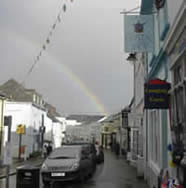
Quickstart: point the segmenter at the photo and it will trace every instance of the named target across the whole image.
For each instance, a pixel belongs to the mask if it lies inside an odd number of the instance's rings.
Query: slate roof
[[[12,100],[17,101],[21,101],[28,102],[32,101],[32,96],[28,94],[25,92],[25,88],[23,86],[13,79],[8,80],[7,82],[0,86],[0,92],[4,93],[6,95]]]
[[[68,120],[76,120],[77,122],[81,122],[83,124],[89,124],[93,122],[96,122],[103,118],[105,116],[97,115],[80,115],[76,114],[78,115],[70,115],[65,118]]]

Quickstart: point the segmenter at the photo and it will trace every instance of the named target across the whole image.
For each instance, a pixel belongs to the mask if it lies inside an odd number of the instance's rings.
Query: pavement
[[[26,165],[40,166],[43,163],[44,159],[40,156],[36,156],[38,157],[34,157],[29,159],[25,161],[23,160],[13,159],[12,165],[10,167],[10,171],[9,175],[11,176],[16,174],[16,168]],[[0,167],[0,179],[2,179],[6,177],[7,176],[6,173],[6,167],[2,167],[1,169]]]

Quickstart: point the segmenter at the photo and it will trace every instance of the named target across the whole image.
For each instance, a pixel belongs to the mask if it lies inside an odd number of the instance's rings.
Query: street
[[[114,153],[112,153],[109,151],[105,151],[105,160],[104,164],[98,165],[95,173],[92,178],[83,183],[72,182],[64,183],[54,183],[54,184],[50,186],[44,187],[42,183],[42,180],[40,178],[40,188],[51,188],[49,187],[58,188],[62,187],[69,188],[104,188],[102,187],[111,188],[137,188],[135,187],[142,188],[149,188],[143,180],[138,180],[136,177],[136,169],[130,166],[125,160],[121,158],[117,158]],[[10,188],[16,188],[16,175],[10,177]],[[0,181],[0,188],[5,188],[5,179],[1,180]]]

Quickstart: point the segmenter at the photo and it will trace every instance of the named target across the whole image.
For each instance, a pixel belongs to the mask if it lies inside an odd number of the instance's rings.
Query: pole
[[[19,153],[18,158],[21,159],[21,150],[22,138],[22,134],[19,134]]]
[[[10,117],[10,122],[8,126],[8,142],[10,145],[11,141],[11,128],[12,120],[10,115],[9,119]],[[10,168],[10,164],[8,164],[7,167],[7,173],[6,184],[6,188],[9,188],[9,178]]]
[[[133,74],[134,78],[133,76],[133,91],[134,95],[133,93],[134,97],[134,111],[133,109],[134,117],[134,125],[135,129],[134,128],[132,135],[133,133],[133,145],[132,154],[132,158],[135,157],[137,158],[138,153],[137,152],[138,148],[136,147],[138,147],[137,143],[138,143],[138,142],[137,138],[136,133],[134,136],[134,130],[136,129],[136,64],[137,60],[136,59],[133,61],[134,67],[133,72],[134,70]],[[134,140],[137,140],[136,142],[137,142],[136,144],[135,142],[134,144]],[[137,128],[137,132],[139,129],[140,128]]]
[[[0,157],[2,154],[2,150],[3,136],[3,123],[4,115],[3,117],[4,107],[4,100],[2,100],[2,104],[1,113],[1,119],[0,132]]]

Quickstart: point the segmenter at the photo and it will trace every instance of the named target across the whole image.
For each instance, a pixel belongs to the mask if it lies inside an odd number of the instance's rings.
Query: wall
[[[54,148],[61,147],[62,141],[62,124],[59,122],[53,122],[53,146]]]
[[[41,118],[42,114],[45,114],[46,112],[33,106],[32,103],[20,102],[7,102],[6,104],[6,108],[5,115],[11,115],[12,117],[12,128],[11,132],[12,132],[11,138],[12,148],[12,153],[13,157],[18,157],[19,136],[16,132],[16,126],[20,124],[24,124],[26,127],[26,134],[22,136],[22,145],[26,145],[25,152],[25,157],[29,157],[29,156],[32,152],[40,150],[39,149],[40,139],[39,132],[39,128],[41,125]],[[5,130],[5,142],[7,139],[7,127]]]
[[[45,132],[44,139],[47,140],[52,141],[52,135],[53,127],[53,123],[51,119],[46,115],[45,116],[44,120],[45,118],[44,126],[45,124]]]

